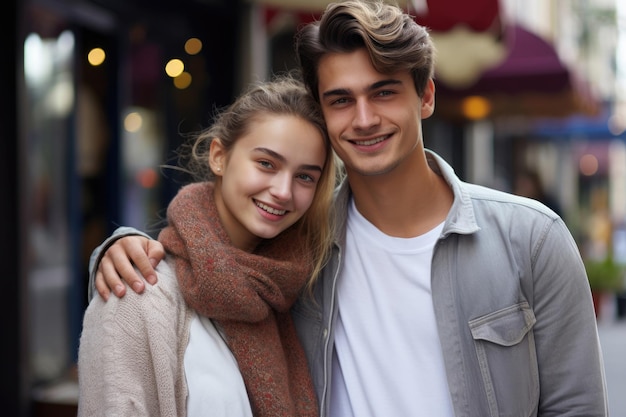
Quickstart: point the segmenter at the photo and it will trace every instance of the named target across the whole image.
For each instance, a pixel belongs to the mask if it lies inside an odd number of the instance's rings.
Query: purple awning
[[[447,86],[442,82],[437,84],[439,94],[460,96],[475,95],[487,95],[495,93],[510,94],[516,94],[533,92],[548,93],[557,93],[571,88],[570,73],[560,60],[553,46],[545,40],[516,24],[507,25],[504,35],[504,40],[507,46],[507,56],[500,64],[485,71],[475,83],[467,88],[457,89]]]
[[[588,84],[562,63],[554,47],[547,41],[517,24],[508,24],[505,30],[503,39],[507,47],[507,53],[502,62],[484,71],[474,84],[461,88],[455,88],[446,84],[441,80],[436,80],[439,114],[451,118],[464,118],[461,108],[462,100],[469,96],[482,96],[492,104],[490,116],[509,115],[524,115],[538,117],[564,117],[576,114],[596,114],[599,106],[598,100],[591,91]]]

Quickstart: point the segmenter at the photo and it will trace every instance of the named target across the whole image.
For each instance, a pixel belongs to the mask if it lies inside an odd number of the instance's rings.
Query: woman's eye
[[[271,162],[264,160],[262,160],[258,162],[263,168],[271,169],[273,166]]]
[[[306,174],[300,174],[296,177],[304,181],[309,182],[315,182],[315,178],[313,176]]]

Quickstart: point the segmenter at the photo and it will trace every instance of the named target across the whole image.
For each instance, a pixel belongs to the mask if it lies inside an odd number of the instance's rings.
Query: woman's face
[[[226,151],[219,140],[213,140],[211,147],[211,167],[218,178],[215,189],[217,209],[228,234],[235,246],[251,252],[261,239],[273,238],[299,220],[311,205],[324,165],[326,154],[323,136],[314,125],[297,116],[268,114],[256,118],[249,126],[248,133],[238,139],[230,151]]]

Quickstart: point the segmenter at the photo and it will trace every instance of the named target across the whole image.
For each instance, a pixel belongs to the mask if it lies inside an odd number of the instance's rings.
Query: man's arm
[[[105,301],[109,298],[111,289],[117,297],[123,297],[126,291],[124,282],[130,286],[135,292],[140,293],[145,289],[144,277],[147,282],[154,286],[157,280],[154,268],[164,258],[165,254],[163,247],[158,241],[152,239],[146,234],[136,229],[128,227],[120,227],[98,247],[93,251],[90,258],[89,273],[88,300],[92,299],[96,290]],[[141,276],[135,271],[135,267],[139,270]]]
[[[534,266],[534,309],[537,320],[534,330],[540,378],[541,396],[538,416],[583,416],[606,417],[607,413],[606,387],[602,357],[592,299],[584,266],[575,243],[563,222],[559,220],[551,228],[536,255]]]

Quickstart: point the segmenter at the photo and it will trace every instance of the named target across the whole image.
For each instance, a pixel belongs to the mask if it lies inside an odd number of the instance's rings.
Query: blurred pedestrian
[[[562,216],[560,206],[556,199],[547,193],[540,175],[536,170],[528,169],[523,169],[515,175],[513,193],[522,196],[534,199],[541,202],[551,209],[560,216]]]

